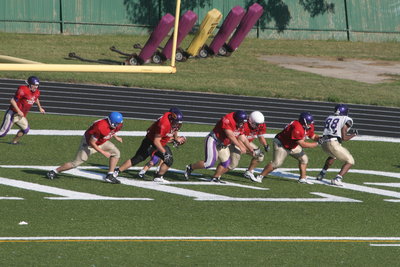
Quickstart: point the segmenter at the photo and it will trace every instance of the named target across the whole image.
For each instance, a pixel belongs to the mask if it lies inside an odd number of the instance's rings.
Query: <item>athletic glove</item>
[[[254,150],[253,153],[254,157],[259,157],[263,155],[263,151],[262,153],[261,149],[258,148]]]
[[[270,148],[268,144],[264,145],[265,152],[269,152]]]
[[[351,129],[351,134],[358,135],[359,134],[357,129],[353,128],[355,129]]]
[[[179,142],[174,139],[173,142],[173,147],[177,148],[180,144]]]

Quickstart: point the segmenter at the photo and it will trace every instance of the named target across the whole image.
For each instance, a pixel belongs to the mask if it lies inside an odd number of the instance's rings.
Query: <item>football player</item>
[[[120,173],[141,162],[153,154],[160,158],[163,162],[161,165],[159,170],[156,174],[154,181],[164,183],[169,182],[163,177],[173,163],[173,155],[171,149],[167,144],[172,138],[181,145],[187,140],[183,136],[178,136],[178,132],[182,125],[183,119],[183,113],[177,108],[173,108],[166,112],[147,129],[147,133],[140,146],[133,157],[124,162],[120,167],[115,169],[114,174],[117,177]]]
[[[265,153],[269,151],[269,146],[264,136],[266,133],[266,127],[264,115],[259,111],[253,111],[250,115],[248,121],[244,124],[243,128],[243,132],[249,142],[250,145],[253,149],[255,154],[252,158],[248,168],[244,173],[244,177],[249,178],[253,177],[253,179],[255,178],[254,174],[254,170],[257,165],[264,160],[264,154],[261,150],[253,141],[257,138],[264,149]],[[231,163],[228,169],[232,170],[237,167],[241,157],[241,155],[235,146],[231,146]]]
[[[319,136],[314,133],[314,120],[312,115],[308,112],[302,112],[298,119],[291,122],[279,133],[275,137],[273,141],[273,160],[263,169],[262,173],[253,179],[250,177],[253,181],[261,183],[264,177],[277,168],[282,165],[288,155],[298,160],[300,173],[299,183],[310,184],[312,182],[307,181],[306,170],[308,162],[308,158],[303,149],[304,148],[313,148],[318,146],[318,142],[306,142],[306,137],[307,137],[315,141],[319,141]]]
[[[27,80],[25,85],[19,86],[14,96],[10,101],[10,105],[8,109],[5,113],[3,121],[0,128],[0,137],[6,136],[9,131],[12,127],[14,123],[20,128],[16,135],[12,140],[11,144],[18,144],[21,137],[29,132],[30,128],[28,121],[26,117],[33,104],[36,103],[39,109],[40,113],[44,114],[45,112],[41,105],[39,100],[40,92],[38,88],[40,82],[38,78],[34,76],[30,76]]]
[[[117,141],[122,143],[122,139],[115,134],[123,127],[123,117],[121,113],[117,112],[111,112],[108,117],[95,121],[85,132],[82,138],[78,151],[74,160],[70,162],[65,163],[54,170],[49,171],[46,176],[50,179],[54,179],[61,172],[69,170],[78,166],[87,161],[90,156],[97,152],[102,154],[109,159],[109,169],[107,174],[103,179],[107,182],[118,184],[121,182],[112,175],[120,157],[120,151],[110,140],[113,136]]]
[[[189,179],[190,174],[196,169],[207,169],[213,167],[218,158],[220,162],[211,181],[217,182],[221,182],[221,175],[225,173],[231,161],[230,158],[230,151],[229,146],[233,145],[237,146],[241,153],[246,153],[247,149],[248,149],[252,155],[254,151],[252,147],[247,148],[245,145],[246,139],[243,133],[243,125],[247,120],[247,116],[246,112],[242,110],[237,110],[239,111],[229,113],[220,119],[216,124],[213,130],[207,135],[205,142],[205,152],[206,150],[205,160],[201,160],[195,163],[187,165],[184,175],[186,179]]]
[[[355,162],[353,157],[350,153],[341,143],[349,140],[358,135],[358,131],[354,128],[350,134],[349,129],[353,126],[353,120],[348,115],[349,109],[347,105],[343,104],[337,104],[334,109],[334,114],[327,117],[325,121],[325,125],[323,133],[323,136],[320,141],[322,148],[329,156],[326,160],[323,168],[317,176],[317,180],[322,180],[325,176],[328,169],[335,161],[337,159],[344,162],[340,171],[335,178],[331,180],[331,185],[343,186],[342,181],[343,177],[354,164]]]

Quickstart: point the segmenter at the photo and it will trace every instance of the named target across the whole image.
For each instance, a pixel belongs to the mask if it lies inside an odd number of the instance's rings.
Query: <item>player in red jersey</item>
[[[206,138],[205,143],[205,160],[201,160],[195,163],[187,165],[184,175],[187,180],[194,169],[207,169],[213,167],[219,158],[220,163],[217,168],[211,181],[217,182],[221,182],[220,178],[223,173],[225,173],[231,161],[230,158],[230,151],[229,147],[233,145],[237,146],[241,153],[246,153],[248,149],[250,153],[254,153],[253,148],[245,146],[246,140],[243,134],[243,125],[247,120],[247,114],[242,110],[238,110],[238,111],[227,114],[218,121],[214,128]]]
[[[123,117],[121,113],[117,112],[111,112],[107,118],[95,121],[85,132],[82,138],[78,151],[74,160],[70,162],[65,163],[54,170],[49,171],[47,174],[47,178],[52,179],[56,178],[58,173],[69,170],[78,166],[87,161],[90,156],[97,152],[101,153],[107,158],[109,158],[109,167],[108,174],[103,179],[107,182],[118,184],[121,182],[115,178],[113,174],[116,166],[120,157],[120,151],[110,140],[113,136],[117,141],[122,143],[122,139],[115,134],[122,129],[123,123]]]
[[[254,149],[254,154],[248,167],[244,174],[245,178],[255,178],[254,174],[254,170],[257,165],[264,160],[264,154],[261,150],[253,141],[257,139],[267,153],[269,150],[269,146],[264,136],[266,133],[266,127],[264,115],[259,111],[253,111],[250,115],[248,120],[243,126],[243,133],[246,137],[250,146]],[[240,160],[241,156],[240,151],[235,146],[231,146],[231,163],[228,168],[232,170],[236,168]]]
[[[304,148],[313,148],[318,146],[318,142],[306,142],[306,137],[307,137],[315,141],[319,141],[319,136],[314,133],[314,120],[312,115],[307,112],[300,113],[300,115],[298,120],[293,121],[286,126],[283,131],[277,134],[274,139],[273,154],[273,160],[267,165],[266,165],[261,174],[256,177],[253,181],[261,183],[263,178],[278,167],[281,166],[288,155],[298,160],[300,173],[299,183],[309,184],[312,182],[307,181],[306,170],[308,162],[308,158],[303,149]]]
[[[11,98],[9,107],[5,114],[3,121],[0,128],[0,137],[5,137],[15,123],[20,129],[12,140],[11,144],[17,144],[22,136],[28,133],[30,129],[28,121],[26,117],[33,104],[36,103],[38,107],[40,112],[44,114],[45,112],[41,105],[39,100],[40,92],[38,88],[40,83],[38,78],[34,76],[30,76],[26,81],[27,85],[19,86],[19,87],[13,98]]]
[[[115,169],[115,175],[118,176],[120,172],[122,172],[143,161],[150,156],[156,155],[163,161],[158,172],[156,174],[154,180],[156,182],[160,182],[164,183],[169,182],[163,177],[173,163],[173,156],[171,148],[166,144],[174,140],[180,144],[182,144],[187,140],[183,136],[178,136],[178,132],[182,125],[183,117],[183,113],[177,108],[171,108],[171,110],[165,113],[147,129],[147,133],[140,146],[133,157],[124,162],[120,167]]]

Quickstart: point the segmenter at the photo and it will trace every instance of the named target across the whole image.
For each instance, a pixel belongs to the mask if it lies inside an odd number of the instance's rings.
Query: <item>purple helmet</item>
[[[237,110],[234,114],[234,120],[235,120],[237,124],[242,124],[247,121],[247,115],[245,111],[241,110]]]
[[[348,110],[349,112],[348,106],[344,104],[338,104],[335,106],[334,113],[336,115],[347,116],[348,114]]]
[[[312,113],[306,112],[302,112],[299,117],[299,119],[298,119],[300,123],[308,129],[310,128],[309,124],[310,125],[314,123],[314,119],[312,115],[310,114]]]
[[[39,85],[40,81],[39,80],[36,76],[31,76],[27,79],[26,83],[29,85]]]
[[[173,113],[169,115],[169,119],[174,126],[182,124],[183,120],[183,115],[179,108],[175,107],[171,107],[173,108],[170,108],[169,112]]]

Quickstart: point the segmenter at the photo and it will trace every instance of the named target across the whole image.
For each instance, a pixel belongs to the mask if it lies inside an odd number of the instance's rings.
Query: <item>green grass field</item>
[[[201,180],[210,177],[212,170],[197,171],[201,175],[185,181],[181,173],[170,172],[165,176],[172,184],[161,186],[151,181],[151,176],[146,177],[147,184],[136,177],[137,169],[122,174],[122,185],[107,184],[98,179],[105,173],[106,158],[95,154],[76,174],[62,174],[58,180],[45,179],[46,170],[72,159],[79,143],[80,136],[39,136],[34,134],[23,137],[21,145],[15,146],[8,144],[13,135],[0,139],[0,211],[0,266],[340,266],[398,266],[400,245],[398,204],[400,199],[399,179],[398,143],[351,141],[345,144],[355,157],[356,163],[352,171],[345,176],[346,188],[339,188],[323,184],[303,185],[296,183],[297,163],[289,157],[282,168],[258,185],[242,177],[242,171],[233,171],[224,176],[227,185],[220,185]],[[32,130],[42,129],[85,130],[95,118],[36,114],[32,113],[29,118]],[[173,168],[183,170],[186,164],[203,158],[203,138],[191,137],[184,146],[173,150],[175,161]],[[327,157],[320,148],[306,150],[310,160],[308,176],[314,177]],[[130,158],[138,147],[142,137],[124,136],[124,144],[117,144],[122,154],[121,161]],[[151,122],[145,121],[125,120],[124,131],[144,131]],[[183,124],[182,132],[208,132],[212,126]],[[251,158],[244,156],[239,167],[245,167]],[[263,167],[271,158],[270,152],[259,167]],[[108,241],[98,237],[115,237]],[[133,197],[141,200],[121,200]],[[332,168],[341,168],[337,162]],[[336,172],[329,172],[330,179]],[[19,225],[24,220],[28,225]],[[94,196],[103,199],[92,200]],[[7,240],[3,237],[14,237]]]

